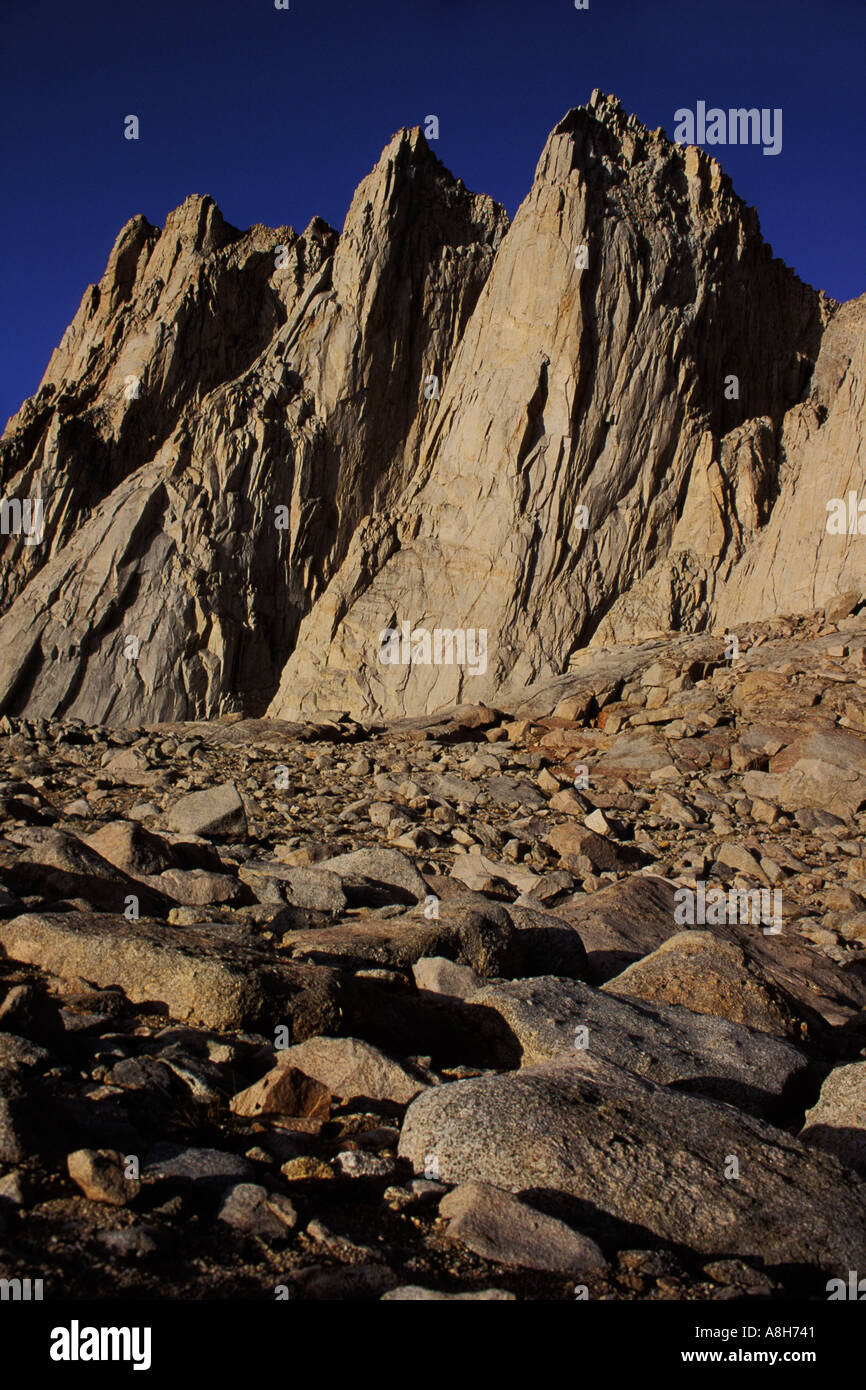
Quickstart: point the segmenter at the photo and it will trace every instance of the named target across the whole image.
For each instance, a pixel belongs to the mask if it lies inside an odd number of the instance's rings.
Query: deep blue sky
[[[99,279],[118,229],[137,212],[158,224],[190,193],[210,193],[234,225],[289,223],[300,231],[316,212],[340,228],[353,191],[394,131],[435,112],[441,121],[436,153],[471,189],[491,194],[513,213],[527,191],[546,134],[568,109],[586,101],[594,86],[613,92],[648,125],[673,133],[675,108],[707,105],[782,108],[784,144],[778,157],[763,156],[759,146],[714,148],[740,195],[757,207],[766,239],[804,279],[842,300],[864,292],[864,194],[866,7],[863,0],[590,0],[589,11],[577,12],[572,0],[290,0],[289,11],[277,11],[272,0],[75,0],[3,0],[0,159],[5,208],[0,231],[0,424],[33,392],[87,285]],[[123,139],[123,118],[134,112],[142,122],[139,142]]]

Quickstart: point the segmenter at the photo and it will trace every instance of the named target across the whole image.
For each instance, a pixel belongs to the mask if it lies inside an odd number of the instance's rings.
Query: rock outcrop
[[[222,716],[397,718],[494,698],[564,674],[587,645],[633,642],[673,629],[692,632],[783,611],[807,612],[860,585],[856,536],[827,531],[827,501],[845,497],[863,475],[864,300],[840,307],[801,282],[771,251],[714,158],[645,127],[598,91],[553,130],[513,226],[492,199],[472,194],[437,161],[419,130],[399,132],[356,192],[341,235],[316,218],[305,230],[229,227],[209,197],[191,197],[158,229],[138,215],[121,231],[100,284],[89,288],[36,393],[7,425],[0,448],[3,499],[42,499],[41,525],[12,526],[0,554],[0,711],[105,724]],[[382,662],[384,631],[460,633],[440,661]],[[473,664],[458,643],[485,634]]]
[[[236,709],[261,714],[273,695],[300,624],[359,534],[374,529],[414,470],[426,412],[423,377],[452,356],[508,223],[504,211],[488,198],[473,196],[433,158],[419,130],[397,134],[356,194],[341,237],[318,218],[299,236],[289,227],[241,232],[225,224],[211,198],[191,197],[159,230],[138,216],[121,231],[101,283],[88,291],[36,394],[7,425],[0,458],[4,496],[43,499],[42,538],[10,535],[1,563],[0,707],[121,724],[135,718],[206,717]],[[390,530],[380,528],[383,548],[396,543]]]
[[[677,147],[596,94],[589,107],[570,112],[546,142],[533,185],[502,245],[449,371],[436,418],[424,440],[419,471],[399,501],[399,517],[413,529],[388,556],[361,539],[303,625],[270,712],[285,717],[340,708],[355,716],[413,714],[470,699],[491,701],[500,690],[563,672],[611,606],[668,553],[692,473],[706,467],[723,439],[755,432],[754,418],[777,423],[806,387],[830,306],[778,262],[761,240],[755,215],[736,198],[718,165],[699,150]],[[487,630],[488,669],[475,677],[456,664],[382,664],[375,649],[380,632],[404,620],[427,630]],[[758,477],[740,486],[755,493],[753,527],[765,520],[773,479]],[[725,400],[725,381],[733,373],[743,385],[739,401]],[[661,627],[689,626],[686,601]]]

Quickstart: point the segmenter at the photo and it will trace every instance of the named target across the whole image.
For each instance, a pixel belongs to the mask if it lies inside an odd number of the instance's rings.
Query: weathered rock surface
[[[145,875],[158,875],[168,869],[177,867],[175,858],[168,843],[135,821],[117,821],[106,824],[85,839],[85,843],[117,868],[134,877]]]
[[[805,1023],[797,1016],[796,1004],[761,974],[739,946],[707,931],[678,932],[649,955],[629,967],[602,987],[605,992],[623,997],[683,1006],[697,1013],[725,1018],[780,1037],[801,1038],[807,1031]]]
[[[866,300],[863,296],[841,306],[824,332],[807,399],[789,409],[781,424],[776,456],[785,457],[786,471],[782,491],[765,524],[733,571],[717,604],[716,621],[721,624],[753,620],[779,611],[803,613],[834,602],[841,593],[863,594],[862,568],[843,528],[830,529],[830,503],[847,504],[849,491],[861,488],[864,469],[864,423],[866,412]]]
[[[533,1210],[506,1192],[481,1182],[473,1182],[460,1185],[444,1197],[439,1207],[440,1215],[448,1218],[447,1235],[486,1258],[505,1264],[566,1274],[602,1269],[606,1264],[602,1252],[594,1242],[572,1230],[562,1222]]]
[[[0,478],[11,495],[44,498],[41,542],[11,537],[0,563],[0,708],[107,722],[209,716],[236,709],[279,716],[417,714],[560,675],[594,632],[606,643],[709,624],[717,614],[767,616],[788,599],[801,612],[858,583],[840,537],[827,535],[824,487],[840,497],[859,474],[864,345],[862,304],[839,307],[800,282],[762,242],[755,213],[739,201],[715,159],[643,125],[598,91],[552,131],[513,227],[491,199],[471,193],[440,165],[418,130],[397,133],[355,195],[340,236],[317,218],[304,230],[230,227],[209,197],[192,196],[158,229],[136,216],[121,230],[100,283],[89,288],[36,393],[9,423],[0,448]],[[485,657],[470,666],[457,645],[442,664],[382,664],[381,631],[423,619],[426,630],[486,632]],[[809,562],[781,569],[781,526],[807,537]],[[723,388],[733,368],[743,388],[735,398]]]
[[[367,920],[317,929],[292,931],[284,939],[284,947],[294,957],[330,963],[341,961],[410,968],[423,957],[444,956],[486,977],[516,975],[521,971],[520,938],[508,922],[504,925],[491,916],[456,904],[443,903],[438,919],[425,920],[414,916]]]
[[[413,977],[418,989],[465,999],[471,997],[481,986],[481,977],[467,966],[457,964],[440,955],[421,958],[412,965]]]
[[[330,1092],[328,1087],[304,1074],[298,1067],[286,1063],[275,1067],[252,1086],[232,1097],[231,1108],[235,1114],[246,1117],[258,1117],[264,1115],[284,1115],[327,1119],[330,1113]]]
[[[278,1055],[278,1064],[295,1066],[307,1075],[322,1083],[333,1095],[346,1099],[361,1097],[407,1104],[424,1088],[425,1082],[376,1048],[360,1039],[352,1038],[333,1038],[318,1036],[284,1050]]]
[[[397,849],[364,849],[324,860],[318,868],[336,876],[349,891],[350,899],[354,888],[356,898],[366,899],[368,889],[381,889],[389,902],[420,902],[428,896],[427,886],[412,862]]]
[[[488,984],[470,997],[471,1002],[495,1009],[512,1029],[522,1049],[521,1067],[584,1051],[657,1083],[706,1094],[760,1115],[789,1114],[810,1073],[807,1058],[798,1049],[725,1019],[711,1020],[687,1007],[666,1007],[659,1003],[643,1004],[634,998],[613,999],[606,988],[600,991],[580,982],[541,977],[526,981]]]
[[[252,1166],[245,1160],[227,1152],[206,1148],[163,1142],[155,1145],[146,1156],[141,1176],[146,1183],[191,1184],[218,1190],[237,1180],[250,1177],[253,1172]]]
[[[836,1156],[848,1166],[866,1174],[866,1062],[856,1062],[833,1070],[824,1082],[817,1103],[806,1113],[806,1122],[800,1135],[803,1141]]]
[[[107,1250],[119,1289],[164,1297],[166,1250],[176,1296],[234,1295],[239,1277],[273,1295],[272,1245],[294,1271],[314,1241],[330,1263],[288,1277],[297,1297],[376,1297],[406,1284],[468,1298],[506,1282],[517,1297],[572,1299],[577,1278],[595,1299],[802,1296],[803,1280],[818,1298],[850,1229],[849,1198],[862,1206],[857,1088],[838,1087],[866,1046],[866,813],[855,806],[783,805],[777,786],[809,754],[816,800],[837,797],[839,760],[860,748],[835,736],[866,731],[866,621],[843,595],[828,614],[739,628],[741,656],[729,661],[721,637],[675,635],[584,657],[573,674],[538,682],[499,709],[477,705],[370,729],[348,721],[217,720],[124,729],[64,720],[0,719],[0,878],[8,893],[0,918],[0,1196],[24,1259],[38,1269],[51,1231],[51,1260],[70,1290],[99,1297]],[[574,1273],[506,1260],[505,1226],[483,1253],[446,1235],[443,1182],[482,1181],[602,1248],[608,1263]],[[70,1149],[140,1158],[142,1187],[118,1232],[99,1229],[120,1210],[69,1178]],[[233,785],[245,808],[246,832],[225,836],[217,817],[195,832],[166,829],[171,810],[185,798]],[[495,1101],[479,1122],[473,1088],[509,1088],[562,1061],[585,1078],[565,1102]],[[562,868],[550,834],[567,825],[639,853],[646,867]],[[450,1096],[410,1177],[406,1153],[419,1099]],[[721,917],[685,928],[676,906],[696,886],[723,888]],[[440,1164],[439,1133],[465,1155],[489,1130],[492,1159],[455,1175]],[[777,932],[738,915],[758,891],[778,892]],[[161,918],[120,914],[114,900],[159,891]],[[462,859],[483,870],[473,891],[452,872]]]
[[[209,716],[242,705],[259,714],[273,694],[302,619],[348,551],[374,539],[385,552],[400,536],[384,511],[417,464],[422,434],[436,403],[423,395],[426,375],[444,375],[509,222],[492,200],[472,194],[443,168],[417,130],[396,135],[356,194],[341,236],[316,217],[301,236],[288,227],[240,232],[226,223],[210,197],[190,197],[159,229],[137,216],[120,232],[101,283],[89,289],[35,396],[21,408],[4,435],[0,477],[17,496],[38,480],[45,504],[43,546],[25,546],[23,535],[7,550],[0,589],[4,606],[0,705],[102,721]],[[66,408],[76,396],[91,402],[70,417]],[[352,403],[363,397],[377,405],[359,412]],[[404,344],[394,360],[385,340]],[[134,657],[123,634],[137,639]]]
[[[674,889],[669,883],[649,875],[632,875],[591,895],[559,905],[557,912],[573,926],[583,945],[587,956],[590,980],[608,979],[631,961],[645,955],[659,945],[676,930],[674,918],[675,903]]]
[[[246,833],[247,825],[244,806],[236,787],[231,782],[221,786],[193,793],[184,797],[173,806],[167,819],[168,829],[199,835],[242,836]]]
[[[281,1193],[269,1194],[265,1188],[253,1183],[239,1183],[230,1189],[223,1200],[218,1215],[220,1221],[245,1234],[255,1235],[267,1240],[286,1238],[291,1230],[297,1223],[297,1214],[291,1201]]]
[[[70,1177],[81,1189],[85,1196],[94,1201],[120,1206],[124,1206],[136,1197],[141,1186],[138,1179],[126,1176],[124,1155],[115,1151],[101,1151],[77,1150],[68,1155],[67,1164]]]
[[[54,829],[35,828],[10,832],[15,849],[6,859],[4,866],[22,895],[37,892],[59,899],[82,897],[102,911],[123,912],[132,898],[137,911],[162,914],[167,906],[164,894],[131,878],[74,835]]]
[[[295,1037],[325,1029],[339,1018],[339,983],[332,973],[309,965],[278,961],[212,931],[167,929],[148,921],[131,922],[108,914],[65,913],[54,915],[25,914],[0,925],[0,944],[11,958],[39,966],[64,979],[86,979],[102,987],[120,986],[131,1002],[156,1001],[165,1006],[172,1017],[216,1028],[241,1027],[274,1019],[287,1023],[291,1020]]]
[[[737,502],[725,507],[746,540],[766,521],[776,460],[751,462],[750,443],[765,417],[772,424],[801,397],[827,312],[820,299],[771,259],[752,214],[737,201],[718,165],[700,150],[678,148],[626,115],[619,104],[595,93],[589,105],[569,113],[549,136],[531,189],[502,244],[456,354],[447,366],[441,400],[422,446],[421,468],[376,531],[357,539],[323,597],[303,623],[270,711],[288,717],[341,707],[355,716],[412,713],[472,699],[490,699],[506,683],[516,688],[560,671],[598,623],[598,613],[666,556],[678,524],[691,527],[679,501],[717,458],[742,460]],[[423,614],[425,629],[485,629],[490,657],[483,674],[466,665],[383,665],[377,658],[380,631]],[[674,578],[666,611],[652,628],[668,628],[705,615],[703,582],[692,566]],[[740,379],[761,384],[746,403],[724,402],[723,380],[733,355],[741,362],[743,342],[751,358]],[[381,541],[382,530],[407,524],[398,544]],[[587,248],[587,269],[577,268],[579,247]],[[641,366],[650,356],[659,368],[648,376]]]
[[[818,1260],[830,1271],[858,1268],[866,1252],[866,1224],[859,1183],[851,1171],[759,1120],[709,1100],[660,1087],[586,1053],[578,1060],[556,1060],[512,1074],[463,1081],[426,1091],[411,1104],[402,1132],[399,1151],[422,1173],[435,1157],[440,1179],[453,1183],[485,1181],[515,1192],[556,1190],[623,1221],[709,1254],[758,1258],[771,1264]],[[739,1160],[739,1178],[725,1178],[731,1155]]]

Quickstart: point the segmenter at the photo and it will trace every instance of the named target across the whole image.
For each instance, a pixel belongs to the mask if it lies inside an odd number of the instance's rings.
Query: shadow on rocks
[[[347,988],[346,1013],[341,1031],[364,1040],[395,1056],[430,1055],[434,1068],[462,1065],[483,1068],[509,1069],[519,1066],[523,1051],[513,1031],[494,1009],[420,991],[415,993],[397,993],[375,981],[356,977]]]

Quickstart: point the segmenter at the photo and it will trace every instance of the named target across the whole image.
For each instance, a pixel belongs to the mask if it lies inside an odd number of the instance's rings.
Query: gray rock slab
[[[461,1081],[428,1090],[411,1103],[404,1124],[398,1149],[420,1175],[435,1160],[440,1180],[455,1184],[481,1180],[517,1193],[552,1192],[567,1195],[607,1215],[707,1255],[728,1255],[774,1263],[803,1263],[841,1274],[866,1266],[866,1208],[861,1181],[829,1155],[820,1154],[783,1131],[718,1102],[656,1085],[586,1053],[573,1059],[560,1059],[518,1072]]]
[[[485,985],[469,1001],[495,1009],[513,1031],[523,1050],[522,1066],[530,1066],[581,1050],[657,1083],[702,1093],[757,1114],[779,1118],[792,1114],[811,1075],[811,1062],[798,1048],[751,1028],[684,1008],[620,998],[578,981],[546,977]]]

